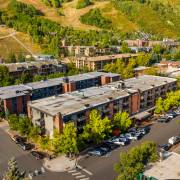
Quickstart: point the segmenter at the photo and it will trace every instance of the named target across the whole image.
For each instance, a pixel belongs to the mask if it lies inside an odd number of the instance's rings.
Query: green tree
[[[16,158],[12,158],[8,163],[8,169],[3,176],[3,180],[23,180],[24,178],[25,177],[21,177],[21,174],[18,167],[17,162],[15,159]]]
[[[24,116],[26,117],[19,117],[19,124],[18,129],[20,133],[20,134],[25,135],[29,135],[32,125],[30,119],[29,121],[28,117]]]
[[[51,151],[52,149],[52,142],[48,136],[44,136],[44,137],[39,138],[39,144],[41,148],[41,149]]]
[[[17,60],[19,62],[25,62],[25,57],[21,51],[18,55]]]
[[[156,146],[156,144],[152,142],[144,142],[139,146],[131,148],[128,152],[121,152],[119,161],[116,165],[115,163],[115,169],[118,174],[119,174],[117,178],[119,180],[133,180],[139,173],[144,171],[145,167],[148,163],[157,161],[158,157]]]
[[[92,4],[93,3],[89,0],[78,0],[76,7],[78,9],[80,9],[88,6]]]
[[[115,114],[113,120],[115,127],[119,128],[121,131],[121,132],[125,132],[131,125],[132,124],[132,120],[129,118],[129,114],[126,112],[119,112]]]
[[[112,128],[111,121],[106,117],[102,119],[100,113],[96,110],[92,110],[89,116],[89,120],[85,126],[84,125],[83,137],[87,140],[91,139],[97,143],[99,143],[112,132]]]
[[[8,86],[10,84],[10,80],[8,68],[6,66],[0,65],[0,87],[4,86]]]
[[[29,139],[31,139],[36,142],[38,141],[40,132],[40,128],[36,126],[31,126],[28,136]]]
[[[159,100],[156,101],[155,113],[157,114],[160,114],[164,112],[164,110],[163,99],[161,97],[157,99]]]
[[[123,42],[121,48],[121,52],[124,53],[130,53],[131,52],[130,48],[129,48],[127,43],[125,42]]]
[[[8,116],[8,121],[9,125],[12,130],[18,130],[19,128],[19,120],[16,114],[12,114]]]
[[[63,130],[63,132],[60,136],[60,143],[59,147],[62,153],[64,153],[70,155],[70,157],[75,154],[78,153],[77,140],[77,131],[75,126],[74,123],[69,123],[67,124],[66,124]]]
[[[57,129],[54,130],[53,138],[52,142],[53,150],[55,153],[56,154],[60,153],[61,151],[61,136],[59,132],[58,133]]]
[[[157,69],[158,68],[152,67],[149,68],[144,70],[144,74],[151,75],[157,75],[158,74]]]
[[[151,55],[150,54],[140,53],[142,54],[138,55],[137,60],[136,59],[138,66],[149,66],[150,64],[151,59]]]
[[[14,53],[10,53],[8,58],[8,62],[11,63],[16,63],[17,62],[16,57]]]

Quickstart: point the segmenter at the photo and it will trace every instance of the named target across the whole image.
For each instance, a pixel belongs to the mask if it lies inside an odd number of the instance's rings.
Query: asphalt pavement
[[[143,142],[147,140],[151,140],[159,144],[167,143],[168,139],[173,136],[180,134],[180,125],[177,124],[177,120],[179,120],[180,116],[179,116],[167,123],[156,123],[152,125],[150,133],[143,137],[141,140],[132,142],[127,146],[119,148],[102,157],[88,157],[81,160],[79,162],[81,169],[76,169],[72,171],[64,173],[56,173],[47,171],[42,175],[32,178],[35,180],[75,180],[73,179],[82,180],[114,180],[117,176],[117,175],[113,168],[115,163],[118,162],[119,156],[119,152],[126,151],[130,148]],[[36,160],[32,157],[28,151],[24,151],[10,139],[9,135],[5,131],[4,129],[0,127],[0,180],[3,173],[7,167],[7,162],[11,157],[15,157],[17,161],[19,166],[21,170],[26,170],[26,172],[33,171],[42,167],[42,161]]]
[[[146,135],[140,140],[132,142],[127,146],[122,147],[122,146],[116,150],[111,152],[111,153],[101,157],[88,157],[80,161],[79,164],[83,167],[89,170],[93,175],[91,178],[93,180],[112,180],[116,179],[117,175],[117,174],[114,170],[114,164],[118,161],[120,152],[127,151],[128,149],[141,143],[144,141],[150,140],[153,141],[158,144],[162,144],[167,143],[169,138],[176,135],[180,134],[180,125],[177,124],[177,120],[179,120],[180,116],[179,116],[167,123],[156,123],[151,126],[151,130],[149,134]]]

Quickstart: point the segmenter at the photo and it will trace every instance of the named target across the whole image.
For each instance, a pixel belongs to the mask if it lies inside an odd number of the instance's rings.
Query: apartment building
[[[62,55],[63,53],[63,56],[67,56],[84,57],[90,57],[102,55],[106,54],[110,54],[116,50],[118,50],[114,47],[105,48],[101,48],[94,46],[61,46],[60,49]]]
[[[61,63],[56,60],[44,60],[46,61],[41,60],[41,61],[24,62],[20,63],[16,63],[3,64],[1,64],[7,67],[9,72],[9,75],[13,77],[17,78],[21,77],[23,73],[27,73],[33,76],[36,75],[47,75],[55,73],[64,73],[68,70],[67,69],[66,65]]]
[[[157,45],[168,46],[175,47],[179,45],[180,45],[180,42],[175,42],[174,40],[168,39],[163,39],[163,41],[156,41],[148,40],[138,39],[136,40],[125,40],[124,43],[125,41],[128,45],[130,47],[134,46],[139,47],[154,47],[152,46]]]
[[[76,91],[70,93],[66,93],[61,95],[47,98],[41,100],[33,101],[29,102],[28,107],[28,115],[30,119],[31,117],[33,123],[39,126],[42,130],[44,132],[52,138],[53,134],[54,128],[58,129],[61,133],[66,123],[73,121],[80,133],[82,129],[89,117],[89,114],[92,109],[96,109],[100,112],[102,117],[108,116],[111,120],[113,116],[116,112],[122,111],[126,111],[132,116],[136,115],[145,111],[152,111],[155,104],[155,100],[159,97],[164,97],[167,92],[171,91],[176,89],[176,80],[171,78],[161,77],[155,76],[146,75],[135,78],[128,79],[124,81],[118,81],[111,83],[98,87],[93,87]]]
[[[159,63],[155,65],[158,67],[158,72],[161,73],[167,74],[169,77],[176,77],[180,76],[180,61],[162,61]]]
[[[106,64],[116,63],[115,62],[119,59],[123,59],[121,60],[127,61],[132,57],[136,57],[139,55],[135,54],[116,54],[112,55],[108,55],[92,57],[86,57],[76,58],[75,61],[76,67],[79,68],[87,67],[90,70],[102,70]]]
[[[9,86],[0,88],[0,104],[1,108],[0,109],[4,109],[5,112],[9,111],[10,113],[14,113],[19,114],[28,112],[27,111],[27,102],[31,100],[31,101],[40,99],[51,96],[54,96],[68,92],[72,92],[73,91],[91,87],[94,86],[99,86],[116,81],[120,81],[120,77],[119,74],[108,73],[100,72],[89,72],[91,73],[86,73],[72,76],[59,78],[51,79],[45,81],[41,81],[37,82],[18,85]]]

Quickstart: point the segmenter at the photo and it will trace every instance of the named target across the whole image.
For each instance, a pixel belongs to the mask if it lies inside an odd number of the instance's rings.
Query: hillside
[[[12,38],[11,34],[15,31],[12,29],[4,27],[0,27],[0,57],[7,59],[10,53],[15,53],[13,54],[19,55],[21,53],[25,55],[25,56],[30,54],[30,52],[29,52],[13,38]],[[31,37],[25,34],[20,32],[16,32],[16,34],[14,34],[15,37],[22,42],[23,42],[23,44],[35,54],[38,53],[42,53],[42,50],[40,46],[36,43],[34,43]]]
[[[77,29],[81,29],[86,30],[90,29],[95,30],[99,30],[99,28],[91,25],[83,24],[80,22],[79,18],[90,10],[96,8],[100,9],[102,11],[103,15],[112,21],[112,27],[120,30],[124,32],[132,32],[138,30],[165,36],[172,37],[176,38],[180,36],[180,28],[178,24],[180,24],[179,16],[175,17],[180,11],[180,1],[176,0],[150,0],[155,3],[162,2],[164,5],[164,9],[168,8],[170,4],[173,8],[172,15],[170,13],[165,15],[166,17],[160,14],[160,10],[155,10],[149,5],[133,1],[123,1],[124,4],[120,6],[120,1],[116,1],[115,5],[110,1],[93,1],[93,5],[80,9],[76,9],[77,0],[72,1],[67,3],[63,3],[61,8],[54,8],[46,6],[41,0],[18,0],[25,3],[31,4],[38,9],[44,13],[45,17],[51,20],[55,21],[64,26],[73,27]],[[130,14],[126,13],[126,7],[133,11],[133,19]],[[173,16],[173,19],[177,18],[174,22],[171,22]],[[125,7],[124,6],[125,3],[130,5]],[[62,15],[58,14],[59,9]]]
[[[51,53],[58,56],[59,54],[59,46],[62,39],[65,39],[68,44],[83,45],[97,45],[102,47],[106,47],[110,45],[118,45],[119,39],[126,38],[139,38],[139,33],[135,32],[145,32],[155,36],[151,37],[157,39],[162,39],[163,37],[176,38],[176,39],[180,37],[180,5],[178,0],[164,0],[166,1],[158,0],[133,0],[135,1],[125,0],[121,1],[117,0],[112,1],[108,0],[102,1],[93,1],[92,4],[80,9],[76,9],[76,7],[78,0],[73,0],[70,2],[65,2],[61,4],[63,6],[56,8],[45,5],[42,0],[14,0],[8,7],[8,3],[12,0],[0,0],[0,22],[12,28],[12,27],[18,32],[24,32],[18,37],[22,39],[25,34],[29,37],[25,39],[24,43],[29,43],[28,47],[33,50],[34,42],[39,43],[47,53]],[[3,45],[8,43],[9,47],[13,42],[6,43],[1,41]],[[103,26],[104,22],[109,22],[107,26]],[[83,22],[81,17],[85,17]],[[33,42],[29,39],[31,36]],[[14,48],[19,46],[13,45]],[[97,23],[101,21],[101,25]],[[2,53],[7,51],[3,50]]]

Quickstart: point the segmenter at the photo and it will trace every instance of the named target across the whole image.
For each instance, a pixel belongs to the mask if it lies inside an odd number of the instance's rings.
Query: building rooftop
[[[80,58],[80,60],[83,59],[81,60],[92,61],[105,61],[115,59],[119,59],[132,57],[136,57],[139,55],[137,54],[132,54],[129,53],[125,54],[121,54],[107,55],[102,56],[88,57],[89,58],[84,57]]]
[[[175,82],[176,80],[176,79],[165,77],[149,75],[142,75],[144,76],[133,77],[135,78],[126,79],[125,82],[126,88],[131,89],[143,91],[145,91],[149,89],[151,89],[158,86],[165,85],[167,83]]]
[[[17,70],[22,71],[22,68],[29,69],[39,68],[43,65],[57,65],[62,66],[62,64],[58,64],[60,63],[56,60],[43,60],[45,61],[41,60],[43,61],[35,61],[27,62],[15,63],[1,64],[7,67],[9,71],[10,72],[19,71]]]
[[[170,180],[180,179],[180,155],[172,152],[172,154],[171,152],[167,158],[166,156],[166,159],[160,162],[155,163],[150,169],[146,170],[144,174],[147,176],[152,176],[159,180],[172,179]]]
[[[139,66],[135,68],[134,67],[134,71],[142,71],[148,69],[150,67],[143,66]]]
[[[155,76],[148,75],[144,75],[137,78],[131,78],[124,81],[118,81],[98,87],[93,87],[85,89],[79,91],[75,91],[70,93],[66,93],[58,96],[55,96],[34,101],[31,102],[30,105],[32,107],[39,110],[52,116],[54,116],[59,113],[63,114],[61,115],[66,115],[74,113],[82,110],[86,108],[94,107],[100,104],[106,103],[112,99],[117,99],[123,97],[129,96],[130,93],[133,93],[139,91],[137,90],[144,91],[153,88],[152,85],[157,86],[163,85],[167,83],[168,82],[174,82],[177,80],[171,78]],[[124,83],[124,87],[121,85]]]
[[[24,94],[28,92],[26,91],[32,91],[32,90],[44,88],[53,86],[60,85],[63,81],[64,76],[60,78],[56,78],[43,81],[40,81],[31,83],[16,85],[8,86],[4,87],[0,87],[0,99],[6,99],[14,97],[16,97],[24,95],[26,95]],[[119,74],[112,73],[98,72],[90,72],[88,73],[81,74],[70,76],[68,76],[69,81],[79,81],[86,80],[97,77],[103,76],[107,76],[112,77],[119,76]]]
[[[112,99],[129,96],[129,93],[124,90],[118,90],[114,89],[107,85],[99,87],[93,87],[85,89],[79,91],[75,91],[71,93],[66,93],[58,96],[48,97],[50,98],[45,98],[41,100],[31,101],[30,106],[35,108],[52,116],[55,116],[56,114],[61,113],[62,115],[63,116],[77,112],[78,112],[82,110],[98,106],[100,104],[106,103]]]

